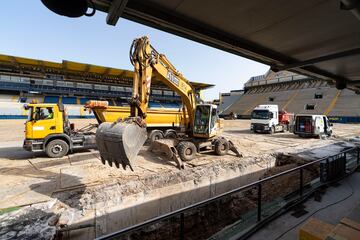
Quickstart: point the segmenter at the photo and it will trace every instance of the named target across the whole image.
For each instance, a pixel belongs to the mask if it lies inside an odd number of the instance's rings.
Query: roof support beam
[[[113,0],[110,6],[106,20],[107,24],[115,26],[122,14],[128,1],[129,0]]]
[[[298,68],[308,66],[318,63],[326,61],[335,60],[333,59],[341,58],[349,56],[356,55],[360,54],[360,48],[355,48],[357,49],[353,49],[337,53],[323,56],[316,58],[311,59],[286,65],[282,66],[275,66],[271,68],[275,71],[289,70],[291,69]]]
[[[358,0],[341,0],[340,5],[340,9],[342,10],[346,10],[351,11],[356,18],[360,21],[360,1]]]

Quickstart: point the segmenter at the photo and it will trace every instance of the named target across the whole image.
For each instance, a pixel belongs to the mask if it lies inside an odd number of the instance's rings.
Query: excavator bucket
[[[231,140],[227,141],[229,142],[229,150],[230,150],[235,153],[237,157],[243,157],[243,155],[239,152],[235,146],[235,145]]]
[[[118,169],[120,165],[121,165],[125,171],[128,165],[133,172],[133,169],[131,164],[138,154],[142,146],[145,142],[147,138],[147,133],[146,128],[140,126],[134,122],[128,122],[112,123],[104,122],[98,127],[96,134],[96,141],[103,165],[106,161],[111,166],[115,165]]]
[[[159,139],[154,141],[153,141],[150,146],[149,150],[154,153],[166,157],[167,159],[171,159],[176,163],[178,168],[180,169],[184,169],[184,165],[178,154],[176,147],[177,144],[178,146],[179,140],[175,139]]]

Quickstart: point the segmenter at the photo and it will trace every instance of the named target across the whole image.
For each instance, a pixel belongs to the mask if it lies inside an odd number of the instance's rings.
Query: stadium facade
[[[232,112],[236,114],[240,118],[250,118],[251,111],[259,104],[277,104],[280,108],[289,112],[298,113],[323,114],[328,116],[331,121],[336,122],[360,122],[360,97],[354,91],[346,89],[342,90],[338,90],[332,85],[325,81],[294,73],[287,71],[275,72],[269,70],[266,74],[252,77],[245,83],[243,91],[239,90],[220,94],[220,114],[227,115]]]
[[[85,111],[82,106],[89,100],[107,100],[109,105],[118,106],[126,106],[132,94],[133,71],[106,67],[63,60],[61,63],[4,55],[0,55],[0,119],[6,119],[27,118],[27,112],[23,109],[23,105],[30,102],[35,101],[39,103],[63,103],[66,107],[70,117],[77,118],[93,117],[93,115]],[[157,80],[156,74],[152,82],[153,86],[151,92],[149,104],[151,108],[181,108],[181,100],[179,95]],[[212,86],[204,83],[192,83],[198,92]]]

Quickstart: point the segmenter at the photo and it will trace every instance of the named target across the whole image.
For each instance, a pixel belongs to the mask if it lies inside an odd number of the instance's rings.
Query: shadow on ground
[[[1,159],[20,160],[24,160],[33,158],[41,155],[45,156],[47,155],[41,154],[37,154],[30,152],[26,151],[21,147],[7,147],[3,148],[0,148],[0,159],[3,158]]]
[[[82,209],[79,200],[84,192],[85,190],[84,184],[82,183],[80,178],[77,176],[61,173],[55,173],[50,171],[37,169],[29,165],[30,166],[19,167],[15,167],[7,168],[5,167],[0,169],[0,177],[12,176],[16,176],[23,177],[31,179],[43,179],[44,181],[28,185],[31,190],[41,194],[49,197],[56,198],[63,203],[73,208]],[[62,188],[62,182],[66,182],[72,188]],[[14,192],[14,197],[16,194]]]

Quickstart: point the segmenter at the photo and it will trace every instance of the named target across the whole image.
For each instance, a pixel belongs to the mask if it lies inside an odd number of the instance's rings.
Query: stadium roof
[[[73,73],[84,76],[83,81],[93,82],[91,78],[86,78],[88,76],[92,75],[99,76],[95,83],[112,84],[114,83],[114,79],[118,80],[117,84],[121,84],[122,79],[128,79],[132,80],[133,76],[133,71],[88,64],[64,60],[61,63],[41,60],[5,55],[0,54],[0,66],[8,66],[16,68],[22,68],[33,69],[31,70],[47,73],[55,73],[60,74]],[[193,87],[200,90],[209,88],[215,85],[204,83],[192,82]],[[156,76],[155,74],[154,84],[159,84],[159,80],[156,80]],[[111,81],[107,79],[109,77]]]
[[[93,0],[96,9],[107,12],[107,24],[115,25],[120,16],[124,18],[163,30],[221,49],[271,66],[273,70],[289,70],[326,80],[336,82],[338,88],[348,87],[354,90],[360,90],[360,7],[359,0],[345,0],[335,1],[313,0],[300,1],[296,0],[278,0],[274,1],[258,0],[253,1],[181,0],[170,1],[166,0]]]

